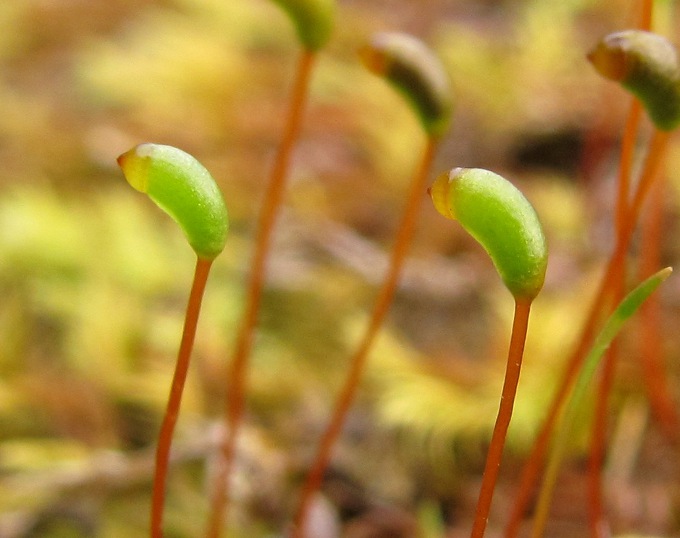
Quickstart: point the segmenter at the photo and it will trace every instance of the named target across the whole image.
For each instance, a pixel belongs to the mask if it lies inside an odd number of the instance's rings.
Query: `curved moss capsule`
[[[229,225],[228,215],[222,195],[216,183],[208,171],[194,157],[183,151],[171,146],[146,143],[137,146],[118,157],[117,161],[130,185],[139,191],[148,194],[151,199],[177,222],[184,232],[191,246],[199,257],[212,260],[223,250]]]
[[[499,175],[486,170],[456,168],[439,176],[435,181],[430,191],[436,209],[445,217],[457,220],[487,251],[506,286],[516,299],[533,299],[543,286],[547,264],[547,243],[541,225],[533,207],[516,187]]]
[[[286,11],[293,21],[299,38],[306,49],[313,51],[321,49],[329,40],[333,30],[335,15],[335,0],[273,0]]]
[[[423,42],[409,34],[385,32],[376,34],[370,43],[359,52],[369,70],[384,77],[396,87],[413,106],[424,128],[429,135],[437,137],[443,135],[450,125],[453,109],[453,100],[448,76],[441,62]]]
[[[607,78],[619,82],[639,99],[657,128],[664,131],[672,130],[680,124],[680,63],[677,49],[665,38],[654,33],[638,30],[628,30],[611,34],[602,39],[588,55],[589,60],[600,74]]]

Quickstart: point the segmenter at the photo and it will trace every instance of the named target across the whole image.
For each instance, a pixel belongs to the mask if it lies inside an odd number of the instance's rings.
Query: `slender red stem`
[[[151,538],[162,538],[162,523],[167,475],[172,439],[180,408],[182,395],[189,365],[203,296],[212,261],[198,258],[187,307],[183,331],[166,411],[161,427],[156,453],[156,463],[152,497],[151,518]]]
[[[639,29],[648,31],[651,29],[652,23],[653,8],[654,0],[642,0],[641,5],[640,18],[638,27]]]
[[[588,465],[588,494],[589,498],[588,509],[590,530],[592,538],[603,538],[610,534],[604,513],[601,488],[602,480],[602,468],[604,457],[606,438],[608,398],[614,383],[615,370],[618,354],[618,345],[615,340],[604,358],[596,400]],[[642,115],[642,106],[638,100],[632,99],[621,145],[615,217],[616,236],[620,237],[624,234],[629,210],[629,200],[632,171],[639,126]],[[617,304],[624,294],[625,263],[614,279],[611,280],[612,299],[611,304]]]
[[[513,325],[508,354],[505,377],[498,414],[494,428],[485,466],[475,517],[471,534],[471,538],[482,538],[485,532],[493,496],[499,472],[508,429],[511,420],[516,393],[519,380],[531,305],[531,300],[524,300],[516,299]]]
[[[332,449],[340,434],[347,415],[359,386],[369,352],[389,310],[415,230],[420,207],[437,145],[437,139],[429,138],[419,167],[412,182],[392,252],[387,274],[376,300],[372,314],[365,332],[350,362],[348,373],[341,391],[336,401],[334,411],[327,427],[322,436],[316,456],[302,489],[299,504],[293,520],[292,538],[304,538],[305,525],[314,496],[319,489],[332,454]]]
[[[593,538],[606,538],[611,535],[604,511],[602,487],[602,471],[606,447],[608,400],[614,384],[616,364],[618,360],[618,345],[615,341],[604,358],[598,389],[593,426],[588,468],[588,506],[590,533]],[[628,199],[632,166],[640,119],[642,114],[642,106],[638,100],[633,100],[624,132],[620,161],[619,178],[616,214],[616,222],[617,236],[622,236],[625,232],[629,209]],[[642,0],[638,28],[650,31],[653,11],[653,0]],[[623,268],[618,278],[611,284],[614,295],[614,303],[618,303],[624,293],[625,268]],[[643,177],[636,197],[637,201],[644,199],[648,187],[642,184]],[[645,242],[644,253],[654,246]],[[662,158],[654,155],[653,159]],[[647,309],[647,317],[651,315]],[[652,399],[658,399],[653,394]]]
[[[253,341],[254,331],[258,321],[261,298],[272,234],[283,198],[290,161],[295,143],[299,135],[316,53],[305,49],[301,55],[299,62],[289,110],[280,145],[277,152],[259,220],[254,254],[247,289],[245,309],[236,342],[235,351],[228,371],[225,416],[226,432],[221,448],[221,456],[215,478],[210,517],[206,536],[213,538],[219,537],[226,522],[230,500],[229,489],[230,478],[234,463],[237,438],[244,413],[246,374]]]
[[[608,401],[614,384],[617,346],[613,346],[605,357],[602,367],[596,402],[588,470],[589,512],[590,531],[593,538],[606,538],[611,535],[606,521],[602,491],[602,469],[606,445]],[[638,219],[642,202],[646,197],[660,172],[668,139],[668,133],[656,131],[650,143],[650,149],[630,211],[631,215],[622,223],[620,233],[626,235],[633,232],[627,229],[632,226],[630,218]],[[612,281],[610,285],[614,295],[615,304],[624,296],[624,284],[625,266],[623,266],[616,280]]]
[[[630,207],[630,212],[626,224],[628,229],[624,230],[623,234],[627,236],[631,234],[639,218],[642,207],[651,189],[654,185],[659,176],[665,160],[665,155],[670,137],[670,132],[655,130],[650,143],[649,150],[636,192]]]
[[[680,417],[671,396],[663,363],[662,339],[660,334],[661,322],[661,309],[658,295],[654,294],[641,306],[641,345],[639,350],[644,383],[652,411],[668,438],[676,443],[680,441]],[[640,269],[641,277],[646,278],[655,272],[661,264],[660,253],[662,232],[664,183],[662,182],[653,189],[650,195],[651,206],[647,210],[642,222],[643,243],[646,247],[642,250]]]
[[[606,522],[604,512],[602,496],[602,468],[606,443],[608,400],[614,383],[616,359],[616,347],[612,347],[604,360],[596,405],[589,461],[589,506],[591,537],[596,538],[604,538],[610,535]],[[649,154],[643,170],[636,194],[630,209],[631,216],[622,223],[619,234],[629,235],[628,229],[638,219],[641,208],[642,202],[647,196],[660,172],[668,140],[668,133],[656,130],[651,141]],[[624,283],[625,267],[621,269],[618,278],[610,284],[615,296],[614,301],[618,303],[624,292]],[[631,223],[632,218],[636,219]]]
[[[629,208],[630,184],[639,124],[642,116],[642,106],[638,100],[633,99],[630,108],[625,127],[623,138],[621,144],[621,153],[619,163],[618,187],[617,191],[616,208],[616,220],[615,222],[617,233],[621,235]]]
[[[588,464],[588,513],[590,533],[592,538],[606,538],[612,535],[605,514],[602,489],[603,479],[603,466],[607,441],[609,398],[614,384],[616,367],[618,356],[618,343],[614,340],[603,360],[598,386],[593,423]],[[619,286],[615,291],[615,302],[619,302],[624,293],[622,277],[619,282]]]

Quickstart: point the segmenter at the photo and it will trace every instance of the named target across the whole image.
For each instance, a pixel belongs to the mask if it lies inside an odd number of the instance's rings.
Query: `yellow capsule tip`
[[[145,193],[148,191],[148,160],[147,155],[142,152],[138,152],[139,145],[120,155],[116,160],[129,184],[138,191]]]
[[[630,66],[626,58],[626,54],[624,49],[612,46],[612,42],[606,40],[601,42],[591,51],[587,55],[587,59],[602,76],[608,79],[618,82],[624,81],[628,77],[630,70]]]
[[[430,196],[437,211],[443,216],[454,221],[456,218],[450,203],[450,194],[451,184],[462,169],[456,168],[450,171],[442,173],[437,177],[429,191]]]

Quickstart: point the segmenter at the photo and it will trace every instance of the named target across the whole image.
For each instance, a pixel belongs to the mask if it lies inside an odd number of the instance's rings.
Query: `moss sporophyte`
[[[531,306],[533,301],[543,287],[548,259],[547,241],[537,215],[533,207],[516,187],[499,175],[486,170],[456,168],[439,176],[430,191],[436,209],[447,218],[457,220],[482,246],[489,254],[500,276],[515,300],[514,318],[507,359],[505,377],[499,409],[488,452],[471,537],[481,538],[485,531],[494,491],[498,476],[508,428],[510,423],[520,374]]]
[[[172,439],[180,408],[183,390],[188,370],[202,300],[212,261],[223,251],[229,226],[228,214],[221,192],[211,175],[194,157],[174,147],[155,144],[142,144],[121,155],[118,162],[128,182],[136,189],[145,193],[180,225],[197,256],[196,266],[186,311],[184,326],[175,369],[166,410],[162,423],[157,446],[151,510],[151,537],[158,538],[163,536],[163,514],[170,450]]]

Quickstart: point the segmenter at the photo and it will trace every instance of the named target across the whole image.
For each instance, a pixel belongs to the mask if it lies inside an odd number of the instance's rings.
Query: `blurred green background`
[[[114,159],[135,144],[149,141],[179,146],[202,161],[222,186],[232,220],[232,232],[209,282],[175,444],[177,458],[169,482],[167,537],[201,537],[206,514],[212,454],[223,404],[225,375],[240,310],[255,218],[282,125],[299,48],[290,22],[273,3],[263,0],[5,0],[0,11],[0,537],[55,536],[135,537],[147,533],[153,449],[169,388],[195,258],[175,224],[125,182]],[[418,122],[398,94],[360,65],[356,51],[377,30],[400,30],[418,35],[439,54],[451,76],[457,102],[453,127],[436,158],[435,172],[458,166],[491,168],[510,177],[537,207],[552,248],[546,289],[534,306],[525,367],[490,528],[502,525],[519,468],[544,411],[610,248],[617,145],[630,99],[619,88],[598,78],[583,56],[602,34],[632,25],[637,2],[582,0],[339,0],[337,31],[319,59],[284,211],[277,230],[249,384],[248,412],[235,486],[234,537],[281,535],[384,269],[406,190],[425,142]],[[455,224],[440,218],[423,192],[422,220],[405,276],[326,483],[328,537],[338,525],[348,537],[464,536],[474,509],[480,473],[497,408],[513,305],[484,252]],[[634,461],[609,468],[619,480],[610,508],[616,530],[680,536],[679,454],[659,434],[650,417],[636,361],[635,330],[629,331],[615,401],[612,455],[636,446]],[[589,425],[585,415],[557,503],[550,536],[584,536],[582,457]],[[680,390],[676,329],[680,287],[671,280],[663,289],[670,384],[676,398]],[[677,148],[671,148],[664,263],[677,261]],[[674,2],[657,2],[657,24],[672,36]]]

